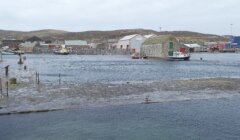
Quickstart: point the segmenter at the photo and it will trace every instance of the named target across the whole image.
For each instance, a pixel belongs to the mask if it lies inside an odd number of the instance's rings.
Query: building
[[[26,43],[22,43],[19,45],[19,49],[24,52],[27,53],[33,53],[33,50],[36,45],[36,42],[30,43],[32,42],[24,42]]]
[[[147,39],[143,36],[138,34],[136,34],[132,35],[126,36],[119,40],[118,43],[117,48],[120,49],[130,50],[131,53],[139,53],[140,51],[140,50],[142,43]]]
[[[207,47],[204,47],[198,44],[183,44],[189,48],[189,52],[207,52],[208,51]]]
[[[174,51],[175,52],[178,51],[188,53],[189,51],[187,47],[187,46],[184,45],[179,43],[179,42],[175,37],[168,35],[163,35],[165,36],[161,36],[154,38],[150,38],[145,41],[141,47],[141,54],[139,55],[146,56],[152,58],[159,58],[164,59],[168,57],[168,56],[172,56]]]
[[[232,37],[231,38],[231,43],[236,44],[237,48],[240,48],[240,36],[234,36]]]
[[[1,46],[8,46],[9,48],[13,48],[13,49],[17,48],[15,49],[19,48],[19,45],[25,41],[22,40],[2,40],[2,42]]]
[[[86,46],[87,45],[87,41],[81,40],[65,40],[65,45],[68,46]]]
[[[65,40],[64,42],[65,46],[74,50],[77,49],[86,48],[90,48],[90,47],[87,43],[87,41],[81,40]]]

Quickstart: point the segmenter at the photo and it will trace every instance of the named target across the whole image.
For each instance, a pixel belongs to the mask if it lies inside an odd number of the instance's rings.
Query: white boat
[[[15,55],[15,53],[11,51],[1,51],[2,55]]]
[[[185,60],[185,61],[190,59],[190,54],[186,53],[178,52],[173,52],[173,56],[168,56],[168,58],[167,59],[172,61],[177,60]]]
[[[68,49],[63,45],[62,45],[60,49],[53,52],[56,54],[63,55],[68,55],[69,53]]]

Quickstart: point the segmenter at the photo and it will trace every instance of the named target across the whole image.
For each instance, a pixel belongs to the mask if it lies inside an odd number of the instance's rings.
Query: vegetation
[[[9,38],[20,39],[20,40],[29,38],[33,36],[37,36],[43,39],[48,40],[54,40],[75,39],[79,39],[86,40],[92,42],[101,42],[110,39],[118,39],[124,36],[134,34],[138,34],[145,35],[149,34],[164,35],[171,35],[179,38],[182,40],[195,42],[204,41],[225,41],[228,39],[224,37],[216,35],[197,33],[198,32],[181,31],[177,31],[167,32],[169,31],[162,32],[158,32],[153,30],[141,29],[126,29],[122,30],[104,31],[96,31],[76,32],[69,32],[60,30],[56,30],[49,29],[45,30],[33,31],[28,32],[18,31],[14,31],[0,30],[0,39]]]

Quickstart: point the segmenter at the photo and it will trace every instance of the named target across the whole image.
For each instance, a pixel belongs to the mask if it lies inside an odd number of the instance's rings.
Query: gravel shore
[[[150,103],[176,101],[181,101],[205,99],[228,98],[236,96],[240,96],[240,78],[211,78],[207,79],[180,80],[149,82],[130,82],[108,83],[90,83],[71,85],[41,85],[37,86],[36,84],[21,84],[10,87],[9,93],[9,97],[2,96],[0,100],[0,113],[1,115],[17,113],[25,113],[47,111],[52,111],[61,109],[104,106],[113,105],[133,104],[144,103],[147,96]]]

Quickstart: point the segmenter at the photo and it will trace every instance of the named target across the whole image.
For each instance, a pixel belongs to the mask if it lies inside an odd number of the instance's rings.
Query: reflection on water
[[[240,120],[239,122],[240,112],[239,103],[240,99],[239,98],[202,100],[196,100],[181,102],[171,102],[159,104],[142,104],[97,108],[93,108],[77,110],[72,110],[55,112],[5,116],[0,116],[0,139],[3,140],[32,140],[30,139],[39,140],[52,139],[63,140],[90,139],[119,140],[128,139],[147,140],[145,139],[153,140],[157,139],[176,140],[196,139],[203,140],[232,139],[240,139]]]
[[[40,73],[42,82],[50,82],[57,81],[60,72],[62,78],[60,79],[64,82],[71,83],[102,82],[137,81],[149,81],[162,80],[179,79],[192,78],[215,77],[239,77],[240,75],[239,67],[240,67],[240,54],[193,54],[190,61],[182,61],[174,62],[159,60],[133,60],[128,56],[94,56],[72,55],[63,56],[59,55],[26,55],[27,59],[24,65],[35,70]],[[20,67],[17,63],[18,56],[4,56],[4,62],[2,66],[10,64],[12,70],[16,68],[19,69]],[[203,58],[203,61],[200,61],[200,58]]]

